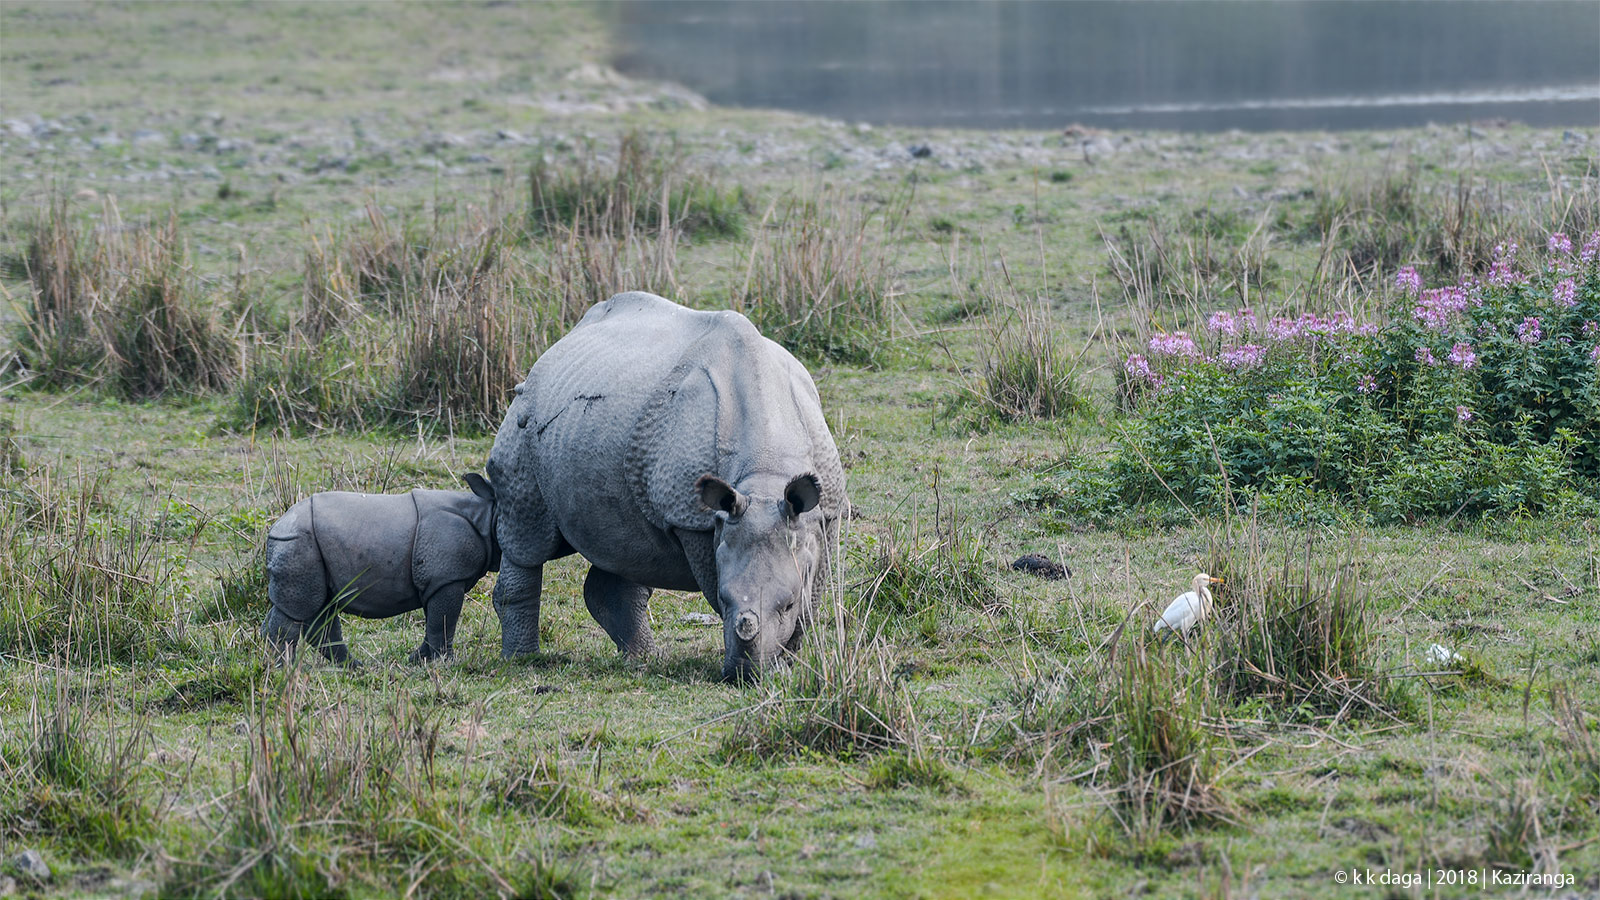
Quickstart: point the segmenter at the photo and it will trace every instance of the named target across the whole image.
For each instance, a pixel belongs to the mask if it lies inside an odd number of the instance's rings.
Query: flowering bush
[[[1565,488],[1600,477],[1600,231],[1595,231],[1576,253],[1566,234],[1551,235],[1544,255],[1531,265],[1513,243],[1497,246],[1487,277],[1429,289],[1411,267],[1399,270],[1380,321],[1364,322],[1344,313],[1259,319],[1250,309],[1214,313],[1201,333],[1157,334],[1124,361],[1118,380],[1124,407],[1135,411],[1106,474],[1122,503],[1171,497],[1208,509],[1221,505],[1228,491],[1272,498],[1289,490],[1353,501],[1381,521],[1420,516],[1538,511]]]

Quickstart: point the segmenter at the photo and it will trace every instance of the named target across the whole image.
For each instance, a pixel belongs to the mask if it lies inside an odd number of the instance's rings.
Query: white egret
[[[1185,637],[1189,631],[1210,615],[1213,607],[1213,598],[1207,586],[1214,583],[1221,584],[1224,579],[1200,572],[1194,577],[1191,590],[1177,597],[1163,612],[1152,628],[1152,632],[1159,632],[1164,628],[1175,631]]]

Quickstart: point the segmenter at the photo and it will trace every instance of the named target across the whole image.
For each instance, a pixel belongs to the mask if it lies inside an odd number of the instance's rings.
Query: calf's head
[[[725,650],[723,676],[732,680],[747,677],[783,658],[786,652],[796,650],[812,611],[813,593],[827,563],[826,526],[818,480],[810,473],[793,477],[786,483],[750,484],[748,494],[712,475],[701,476],[696,486],[702,502],[715,513],[714,537],[719,601],[724,624]]]

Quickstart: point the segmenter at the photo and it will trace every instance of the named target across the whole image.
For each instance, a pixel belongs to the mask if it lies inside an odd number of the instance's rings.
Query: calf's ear
[[[492,502],[496,499],[494,486],[478,473],[468,473],[462,476],[463,480],[474,494],[481,498]]]

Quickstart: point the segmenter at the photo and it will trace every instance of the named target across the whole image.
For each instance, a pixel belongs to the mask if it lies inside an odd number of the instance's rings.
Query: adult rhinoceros
[[[738,313],[694,311],[652,294],[630,291],[596,305],[533,365],[499,430],[486,468],[497,491],[501,570],[494,594],[505,656],[538,650],[542,565],[576,551],[592,564],[583,587],[587,608],[623,653],[644,655],[654,647],[646,606],[652,588],[701,591],[724,621],[724,677],[740,678],[795,649],[837,540],[839,519],[847,503],[843,471],[812,380],[802,365]]]

